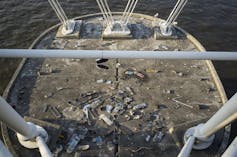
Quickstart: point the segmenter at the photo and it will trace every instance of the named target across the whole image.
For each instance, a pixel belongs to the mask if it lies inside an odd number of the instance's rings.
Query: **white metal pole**
[[[9,151],[2,142],[0,139],[0,157],[13,157]]]
[[[117,59],[117,58],[124,59],[162,59],[175,60],[179,59],[196,60],[237,60],[237,52],[218,52],[214,51],[206,52],[182,51],[136,51],[106,50],[55,50],[35,49],[0,49],[0,57],[7,58],[93,58],[98,59],[96,58]]]
[[[223,157],[237,157],[237,137],[236,137],[231,144],[227,149],[222,156]]]
[[[53,157],[52,153],[51,152],[45,142],[42,138],[43,137],[40,136],[36,137],[36,141],[38,145],[39,150],[42,157]]]
[[[177,157],[189,157],[190,154],[192,150],[193,145],[195,141],[195,138],[196,137],[193,136],[189,137],[189,138],[185,144]]]
[[[14,130],[18,133],[19,133],[29,139],[36,136],[36,130],[25,122],[23,118],[1,97],[0,98],[0,121],[1,121],[7,124],[7,126]]]
[[[209,137],[215,133],[219,130],[223,128],[227,125],[229,124],[236,119],[237,119],[237,92],[229,101],[224,104],[222,108],[217,111],[207,122],[198,129],[197,130],[195,134],[195,137],[204,139]]]

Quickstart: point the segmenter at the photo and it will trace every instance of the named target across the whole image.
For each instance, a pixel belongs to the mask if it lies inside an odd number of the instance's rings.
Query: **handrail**
[[[53,157],[53,156],[45,142],[47,141],[48,137],[48,135],[46,131],[41,127],[32,123],[28,122],[27,122],[7,103],[1,96],[0,98],[0,121],[6,124],[6,125],[17,133],[17,137],[21,145],[25,147],[30,149],[39,148],[42,157]],[[1,157],[11,157],[8,152],[8,151],[4,149],[3,145],[0,140],[0,156]],[[35,142],[31,139],[36,139]],[[1,155],[3,153],[4,156]]]
[[[206,123],[202,124],[200,124],[187,130],[184,136],[186,143],[183,148],[178,157],[188,157],[192,149],[193,148],[197,150],[202,150],[208,148],[213,142],[215,137],[215,133],[226,126],[231,123],[235,120],[237,119],[237,93],[223,105],[222,108],[217,111]],[[236,145],[236,140],[234,140],[233,143],[225,154],[224,156],[228,155],[227,154],[231,157],[235,156],[237,153],[235,143]],[[190,142],[188,141],[193,141],[193,137],[199,142]]]
[[[3,58],[96,58],[117,59],[121,58],[126,59],[156,59],[179,60],[229,60],[233,60],[231,61],[237,60],[237,52],[226,52],[222,51],[222,52],[213,51],[205,52],[183,51],[132,51],[110,50],[55,50],[49,49],[51,50],[39,49],[0,49],[0,57]]]

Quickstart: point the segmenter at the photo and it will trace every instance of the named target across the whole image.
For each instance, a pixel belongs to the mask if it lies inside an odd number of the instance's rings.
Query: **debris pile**
[[[149,106],[146,102],[136,102],[136,94],[132,87],[127,86],[123,89],[117,90],[113,90],[113,92],[92,91],[80,94],[80,96],[74,100],[68,101],[68,107],[64,108],[60,114],[59,110],[55,107],[48,107],[52,114],[57,117],[62,116],[68,120],[72,120],[74,124],[73,127],[70,126],[64,129],[67,135],[63,139],[59,139],[59,143],[63,143],[55,150],[55,156],[61,153],[66,153],[70,154],[74,152],[78,154],[80,152],[92,150],[100,148],[105,148],[109,151],[113,152],[115,146],[118,146],[119,140],[119,135],[128,136],[133,139],[133,135],[139,132],[143,132],[144,136],[144,142],[157,144],[161,142],[165,134],[163,130],[165,120],[159,115],[159,111],[158,107],[155,111],[148,110]],[[124,128],[126,128],[126,122],[131,122],[135,124],[139,124],[139,127],[131,130],[132,134],[128,134]]]

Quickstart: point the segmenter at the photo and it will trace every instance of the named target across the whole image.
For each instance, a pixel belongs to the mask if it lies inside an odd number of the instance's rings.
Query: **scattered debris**
[[[161,71],[154,69],[145,69],[145,72],[148,73],[159,73]]]
[[[144,149],[149,150],[153,149],[152,148],[146,147],[139,147],[139,148],[135,150],[134,149],[126,148],[129,150],[133,152],[134,153],[138,152]]]
[[[108,143],[107,141],[107,147],[109,151],[113,151],[115,146],[114,146],[113,142],[109,141]]]
[[[171,100],[179,104],[193,109],[193,106],[189,105],[177,100],[178,98],[182,98],[181,97],[178,97],[174,98]]]
[[[74,157],[81,157],[81,152],[75,152],[75,153]]]
[[[209,105],[201,104],[198,105],[199,110],[209,109],[211,107]]]
[[[154,142],[159,142],[157,143],[161,142],[164,136],[164,133],[160,131],[159,132],[155,134],[152,140]]]
[[[47,104],[45,105],[44,106],[42,110],[42,112],[47,112],[49,107],[49,105]]]
[[[63,90],[65,88],[61,87],[56,87],[56,90],[59,91]]]
[[[44,98],[49,98],[53,97],[54,93],[50,92],[52,93],[49,93],[45,95],[44,94]]]
[[[80,122],[84,122],[84,114],[82,110],[76,107],[72,106],[70,107],[65,108],[62,112],[63,116],[64,116],[69,119],[74,120],[76,120]]]
[[[101,84],[99,83],[104,83],[106,81],[102,79],[99,80],[97,80],[96,83]]]
[[[134,70],[128,70],[126,71],[125,71],[124,75],[125,73],[125,75],[130,77],[134,76],[138,78],[139,79],[144,80],[146,76],[145,75],[145,74],[141,73],[143,72],[139,72]]]
[[[147,104],[145,103],[141,103],[143,104],[139,104],[133,107],[133,110],[142,109],[146,108],[147,106]]]
[[[134,73],[138,78],[143,79],[145,78],[145,75],[140,72],[136,72]]]
[[[151,138],[150,134],[149,136],[148,134],[145,139],[146,142],[149,142]]]
[[[134,94],[135,94],[132,88],[128,87],[126,87],[126,89],[129,93],[132,97]]]
[[[112,126],[113,125],[113,121],[110,120],[106,115],[102,114],[99,116],[99,119],[103,120],[107,125]]]
[[[131,103],[133,100],[133,99],[129,97],[125,97],[127,98],[124,98],[124,103],[127,104]]]
[[[111,113],[113,108],[113,106],[111,105],[106,105],[106,111],[109,113]]]
[[[67,153],[71,153],[75,150],[77,145],[78,145],[81,140],[83,140],[88,132],[88,129],[84,127],[81,127],[78,131],[77,129],[77,133],[74,133],[69,140],[67,144],[67,148],[66,151]]]
[[[63,146],[62,145],[58,145],[56,148],[56,149],[53,153],[54,157],[58,157],[59,155],[63,150]]]
[[[67,145],[68,145],[66,150],[68,154],[69,153],[72,153],[73,152],[80,141],[81,139],[78,134],[73,134],[69,141]]]
[[[57,118],[61,118],[62,116],[58,109],[56,109],[58,108],[54,106],[50,106],[49,109],[53,115]]]
[[[104,83],[110,85],[113,83],[111,80],[107,80],[101,79],[99,80],[97,80],[96,83],[100,84]]]
[[[89,149],[91,147],[88,145],[79,145],[78,148],[79,151],[85,151]]]
[[[123,104],[121,103],[117,103],[113,111],[113,113],[117,113],[123,109]]]
[[[101,146],[103,142],[103,139],[99,136],[95,138],[93,138],[92,142],[96,143],[96,145]]]

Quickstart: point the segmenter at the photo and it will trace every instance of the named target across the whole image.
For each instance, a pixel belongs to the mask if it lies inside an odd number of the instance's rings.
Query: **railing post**
[[[25,122],[23,118],[1,97],[0,98],[0,120],[17,133],[18,141],[19,139],[20,144],[27,148],[31,149],[35,148],[39,148],[40,149],[40,153],[43,152],[42,157],[52,157],[52,154],[48,148],[45,142],[47,141],[48,137],[48,135],[46,131],[41,127],[29,122]],[[32,139],[36,139],[37,140],[32,140]],[[1,148],[1,144],[0,146]]]
[[[222,108],[217,111],[205,124],[200,124],[187,130],[184,136],[184,141],[185,139],[186,143],[182,150],[182,151],[189,152],[189,148],[191,147],[194,149],[198,150],[202,150],[208,148],[213,142],[215,137],[215,133],[237,119],[237,92],[229,101],[224,104]],[[228,149],[230,150],[225,153],[226,154],[230,153],[237,154],[237,150],[233,150],[235,146],[237,143],[237,139],[233,141],[232,146]],[[193,143],[189,142],[188,145],[190,146],[187,146],[187,142],[189,141],[191,136],[194,136],[197,142]],[[228,156],[223,156],[226,157]]]
[[[208,138],[219,130],[223,128],[229,124],[236,119],[237,119],[237,92],[229,101],[225,103],[221,109],[216,113],[203,125],[196,131],[195,136],[195,137],[200,138]]]
[[[1,121],[7,124],[8,128],[9,127],[18,133],[19,133],[24,136],[30,139],[31,138],[35,137],[37,133],[36,129],[37,128],[32,125],[27,124],[21,116],[7,103],[4,99],[0,97],[0,121]]]

